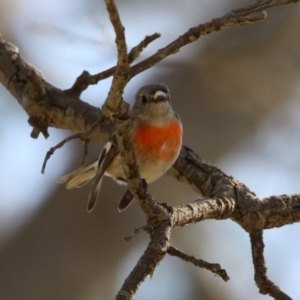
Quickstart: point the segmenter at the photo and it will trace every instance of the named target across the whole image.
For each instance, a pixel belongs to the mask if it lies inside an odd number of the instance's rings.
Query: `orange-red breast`
[[[173,110],[170,103],[170,93],[168,87],[163,84],[154,84],[144,86],[137,91],[134,104],[131,110],[132,127],[131,132],[133,146],[141,178],[145,179],[147,183],[151,183],[161,176],[173,165],[179,154],[182,143],[182,126],[179,117]],[[64,176],[57,181],[65,185],[69,189],[82,186],[94,178],[89,198],[88,207],[88,212],[94,208],[100,189],[103,175],[111,177],[119,183],[126,184],[126,180],[123,170],[122,161],[115,134],[113,134],[101,152],[99,159]],[[131,193],[127,190],[121,200],[118,207],[119,211],[124,210],[133,200]]]

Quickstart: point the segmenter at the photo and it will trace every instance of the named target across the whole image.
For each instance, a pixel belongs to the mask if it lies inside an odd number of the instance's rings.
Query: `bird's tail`
[[[132,202],[134,198],[130,191],[127,189],[125,193],[119,203],[118,207],[118,211],[121,212],[125,210]]]
[[[95,177],[96,171],[98,167],[97,162],[98,161],[95,161],[86,166],[81,167],[66,175],[58,179],[57,183],[61,184],[65,184],[66,188],[69,189],[78,188],[83,186],[84,185],[93,178]]]

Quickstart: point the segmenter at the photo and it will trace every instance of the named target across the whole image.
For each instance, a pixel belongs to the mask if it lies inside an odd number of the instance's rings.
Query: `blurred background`
[[[184,144],[192,148],[196,153],[247,185],[259,196],[300,193],[300,169],[300,100],[300,5],[290,5],[269,10],[267,21],[252,25],[227,29],[205,36],[131,81],[126,90],[125,99],[131,102],[137,89],[147,83],[164,82],[170,87],[173,107],[180,114],[184,128]],[[49,140],[30,138],[31,127],[27,123],[27,115],[7,91],[0,85],[0,179],[0,299],[60,300],[67,299],[79,300],[112,299],[146,247],[149,238],[142,232],[128,243],[123,239],[145,223],[143,215],[135,203],[122,214],[117,212],[117,204],[125,189],[109,179],[104,180],[101,198],[92,214],[86,213],[89,186],[81,189],[68,191],[62,186],[56,185],[56,179],[79,166],[83,149],[80,141],[71,141],[51,157],[44,176],[40,171],[46,151],[71,133],[51,128]],[[116,60],[115,37],[103,3],[95,0],[42,0],[0,0],[0,30],[4,37],[17,45],[24,58],[43,72],[45,78],[59,88],[66,89],[72,85],[76,77],[84,70],[95,73],[114,65]],[[140,300],[249,299],[271,299],[259,294],[254,282],[249,237],[236,223],[228,221],[209,221],[173,230],[172,241],[175,246],[199,258],[222,264],[232,279],[226,283],[206,270],[198,269],[173,257],[166,257],[156,270],[152,279],[147,278],[134,299]],[[233,9],[247,6],[252,1],[170,0],[117,1],[127,37],[128,47],[132,48],[148,34],[160,32],[163,36],[147,48],[139,59],[146,58],[193,26],[221,16]],[[281,228],[265,231],[265,254],[270,278],[294,299],[300,299],[299,279],[300,261],[299,223]],[[156,200],[174,205],[195,200],[199,197],[185,185],[166,175],[149,187]],[[96,106],[102,106],[111,82],[110,78],[90,88],[82,95],[82,99]],[[95,143],[90,146],[89,161],[96,158],[102,146]]]

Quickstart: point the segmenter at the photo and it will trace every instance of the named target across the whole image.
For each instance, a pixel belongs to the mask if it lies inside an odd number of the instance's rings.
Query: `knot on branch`
[[[88,87],[91,83],[91,76],[89,72],[84,70],[77,78],[73,85],[70,89],[65,90],[65,92],[74,97],[79,98],[82,92],[88,88]]]
[[[37,139],[40,133],[42,133],[46,140],[49,137],[48,126],[42,119],[43,118],[35,117],[29,117],[28,122],[33,128],[31,133],[31,137],[35,139]]]

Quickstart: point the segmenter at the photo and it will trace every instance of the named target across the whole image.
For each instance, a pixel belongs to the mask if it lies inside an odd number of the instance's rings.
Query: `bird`
[[[182,139],[183,133],[182,124],[177,113],[173,111],[170,101],[170,90],[164,83],[157,83],[143,86],[136,92],[134,104],[130,111],[131,123],[130,135],[137,163],[141,177],[148,184],[156,180],[164,174],[174,163],[179,155],[182,144]],[[103,148],[98,159],[85,166],[81,167],[70,173],[60,178],[57,182],[65,185],[67,189],[77,188],[81,187],[91,180],[93,180],[88,203],[87,212],[92,211],[95,206],[101,186],[103,175],[111,177],[120,184],[126,184],[126,177],[123,170],[122,164],[122,160],[116,137],[116,133],[113,133],[106,144]],[[130,204],[134,198],[128,188],[117,206],[120,212],[126,209]]]

